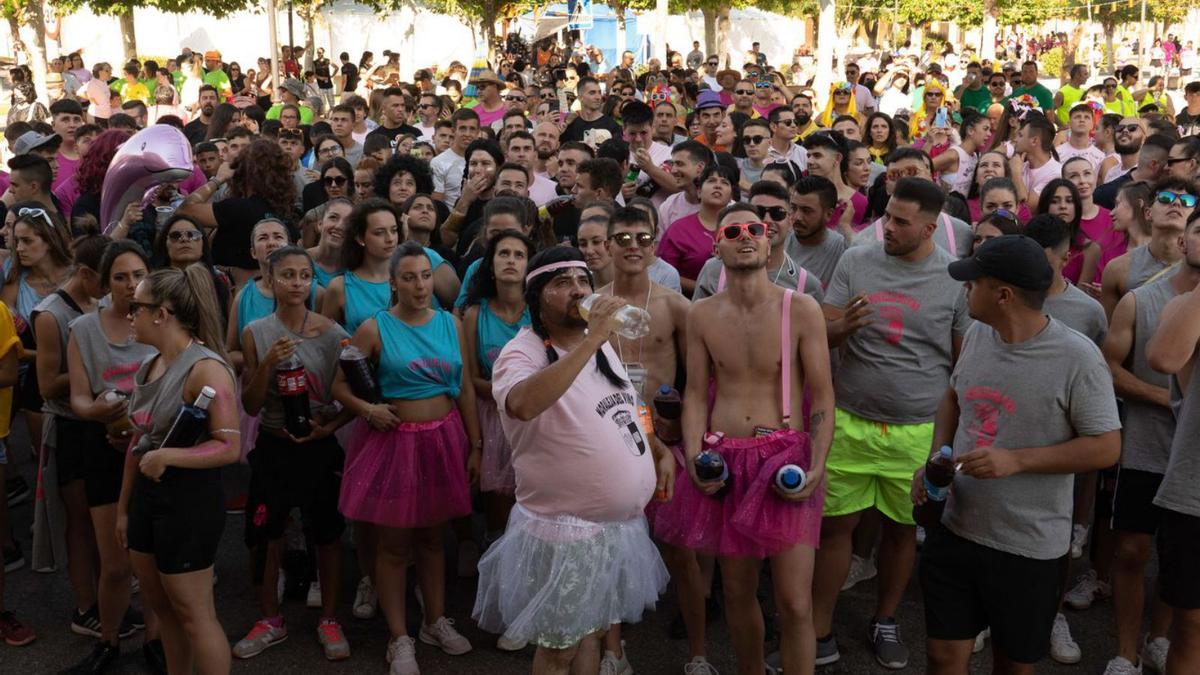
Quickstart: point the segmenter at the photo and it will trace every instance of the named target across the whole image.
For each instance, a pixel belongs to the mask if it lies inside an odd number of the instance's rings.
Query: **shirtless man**
[[[1196,195],[1196,188],[1186,181],[1168,177],[1155,185],[1150,194],[1150,200],[1145,206],[1151,230],[1150,240],[1146,245],[1135,248],[1114,259],[1106,266],[1102,281],[1100,300],[1110,320],[1119,301],[1129,292],[1139,287],[1182,258],[1180,240],[1190,211],[1174,200],[1167,204],[1159,203],[1155,196],[1161,191],[1177,191]]]
[[[811,609],[812,576],[824,490],[824,463],[832,438],[833,395],[828,347],[820,308],[812,298],[773,286],[765,270],[770,251],[765,225],[753,205],[738,202],[721,210],[716,250],[727,270],[726,291],[694,303],[687,317],[688,382],[683,405],[684,446],[691,483],[681,483],[671,506],[673,529],[659,534],[669,542],[717,555],[723,573],[726,614],[741,675],[760,675],[764,669],[762,614],[755,595],[763,559],[770,559],[780,620],[782,663],[786,673],[813,673],[815,657],[815,639]],[[774,475],[770,466],[797,463],[807,471],[807,485],[797,494],[786,495],[755,480]],[[731,476],[726,494],[717,494],[726,483],[699,481],[693,462],[705,448],[724,457]],[[802,390],[806,383],[812,393],[808,434],[802,432]],[[738,513],[739,507],[768,489],[772,491],[751,513]],[[710,379],[715,376],[716,394],[711,416],[706,415]]]
[[[614,333],[610,340],[642,400],[649,404],[662,384],[674,386],[678,361],[685,348],[685,329],[689,302],[679,293],[651,281],[647,270],[654,259],[655,229],[649,215],[641,209],[626,207],[615,210],[609,222],[606,246],[614,281],[596,290],[599,295],[616,295],[632,306],[645,308],[651,316],[649,336],[634,340],[625,339]],[[705,634],[704,595],[705,591],[694,552],[667,546],[662,553],[674,579],[685,624],[688,629],[691,662],[705,662]],[[614,626],[606,638],[604,659],[616,659],[619,665],[625,666],[618,626]],[[653,527],[654,507],[648,512]]]

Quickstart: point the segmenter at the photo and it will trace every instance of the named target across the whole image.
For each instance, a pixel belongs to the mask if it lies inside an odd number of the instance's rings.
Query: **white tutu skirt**
[[[505,534],[490,547],[479,563],[479,582],[473,618],[486,631],[554,649],[568,648],[588,635],[620,622],[639,622],[644,611],[652,609],[668,582],[668,573],[648,533],[644,516],[622,522],[596,523],[569,516],[538,516],[517,505],[512,511]]]

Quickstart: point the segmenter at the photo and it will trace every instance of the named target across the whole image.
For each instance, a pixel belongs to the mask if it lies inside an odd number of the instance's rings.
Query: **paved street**
[[[80,660],[91,648],[92,640],[68,632],[72,603],[65,573],[36,574],[27,567],[8,576],[5,603],[38,632],[39,640],[23,649],[0,645],[0,673],[29,675],[55,672]],[[358,572],[348,549],[340,613],[354,654],[349,661],[334,664],[324,660],[314,635],[318,612],[304,607],[303,599],[287,600],[284,609],[292,639],[249,661],[234,661],[234,673],[383,673],[387,631],[381,616],[366,622],[351,618],[350,606]],[[532,649],[522,654],[506,654],[494,649],[494,638],[478,630],[469,618],[475,591],[474,581],[451,578],[448,612],[476,649],[462,657],[449,657],[426,645],[418,645],[417,656],[424,674],[503,675],[529,672]],[[248,556],[241,542],[242,516],[229,516],[217,563],[219,583],[215,590],[219,617],[232,642],[241,637],[257,617],[250,591]],[[675,610],[673,591],[667,593],[657,611],[648,615],[642,624],[626,628],[627,652],[636,672],[645,674],[681,673],[686,654],[686,642],[667,639],[667,626]],[[842,661],[817,672],[830,675],[888,672],[875,665],[865,640],[866,621],[873,607],[874,579],[845,593],[838,609],[837,630],[841,638]],[[1068,614],[1076,638],[1085,653],[1082,664],[1071,667],[1045,662],[1038,673],[1101,673],[1115,643],[1111,603],[1105,602],[1085,613]],[[907,673],[924,673],[923,619],[918,590],[914,582],[907,593],[899,618],[904,638],[914,651]],[[710,659],[726,675],[735,672],[725,626],[717,624],[710,629]],[[13,509],[12,516],[17,535],[28,557],[33,500]],[[143,673],[139,636],[125,642],[126,653],[116,673]],[[33,484],[34,468],[26,449],[20,449],[17,469]],[[227,470],[227,484],[246,480],[245,466]],[[984,673],[990,670],[986,653],[974,659],[972,672]],[[16,431],[14,446],[23,448],[22,432]]]

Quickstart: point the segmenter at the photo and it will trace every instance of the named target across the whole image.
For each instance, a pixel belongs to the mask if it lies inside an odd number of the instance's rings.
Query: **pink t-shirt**
[[[570,515],[596,522],[617,522],[637,517],[651,498],[657,480],[648,440],[639,423],[637,398],[631,386],[614,387],[597,368],[594,355],[569,388],[554,404],[530,421],[521,421],[507,415],[506,400],[513,387],[548,367],[544,342],[526,326],[502,350],[493,367],[492,392],[499,408],[502,426],[513,449],[517,504],[541,516]],[[626,370],[608,342],[601,348],[616,374],[627,380]]]
[[[54,187],[52,191],[54,195],[59,201],[62,213],[70,218],[73,212],[74,203],[79,196],[79,189],[75,174],[65,180]]]
[[[856,232],[862,230],[868,223],[866,219],[867,215],[868,200],[865,195],[859,192],[855,192],[849,201],[853,205],[854,211],[851,221],[852,229]],[[827,226],[830,229],[836,229],[846,207],[845,201],[839,201],[831,212]]]
[[[1124,232],[1115,231],[1110,211],[1100,206],[1097,216],[1091,219],[1083,219],[1080,223],[1080,229],[1087,239],[1096,243],[1101,249],[1101,254],[1094,278],[1094,282],[1099,282],[1105,267],[1110,261],[1125,253],[1127,249],[1127,238]],[[1063,276],[1077,282],[1082,273],[1082,255],[1076,255],[1074,253],[1063,270]]]
[[[81,161],[80,159],[70,159],[60,152],[56,155],[56,173],[52,182],[52,188],[57,188],[65,182],[69,178],[74,176]]]
[[[688,201],[684,191],[680,191],[669,196],[659,205],[658,210],[659,217],[658,224],[658,234],[661,239],[671,224],[686,216],[698,213],[700,209],[699,201],[693,203]]]
[[[677,220],[671,224],[661,241],[657,253],[659,257],[676,268],[681,277],[693,280],[697,278],[706,261],[712,257],[714,251],[715,233],[706,229],[700,221],[699,214],[695,213]]]
[[[502,105],[494,111],[488,111],[484,109],[482,105],[477,105],[472,109],[478,114],[481,127],[490,126],[494,123],[503,120],[504,115],[508,110],[507,106]]]

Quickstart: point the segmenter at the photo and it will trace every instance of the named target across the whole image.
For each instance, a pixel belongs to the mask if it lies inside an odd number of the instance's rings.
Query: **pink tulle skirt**
[[[811,465],[811,449],[808,435],[790,428],[776,431],[766,436],[747,438],[724,438],[706,448],[718,452],[725,461],[733,481],[723,497],[707,496],[696,488],[684,469],[677,479],[673,500],[657,508],[654,521],[655,536],[672,545],[715,555],[766,558],[799,544],[818,548],[824,497],[824,486],[803,502],[788,502],[776,495],[772,487],[775,472],[785,464],[794,463],[807,470]]]
[[[376,431],[359,418],[348,444],[339,500],[339,509],[346,518],[396,528],[417,528],[431,526],[468,514],[471,506],[466,465],[468,441],[457,409],[452,409],[444,418],[433,421],[401,424],[391,431]]]
[[[479,422],[483,444],[480,477],[480,489],[484,492],[497,492],[511,496],[515,494],[515,474],[512,458],[512,450],[502,427],[496,403],[490,398],[478,397],[477,403]]]

